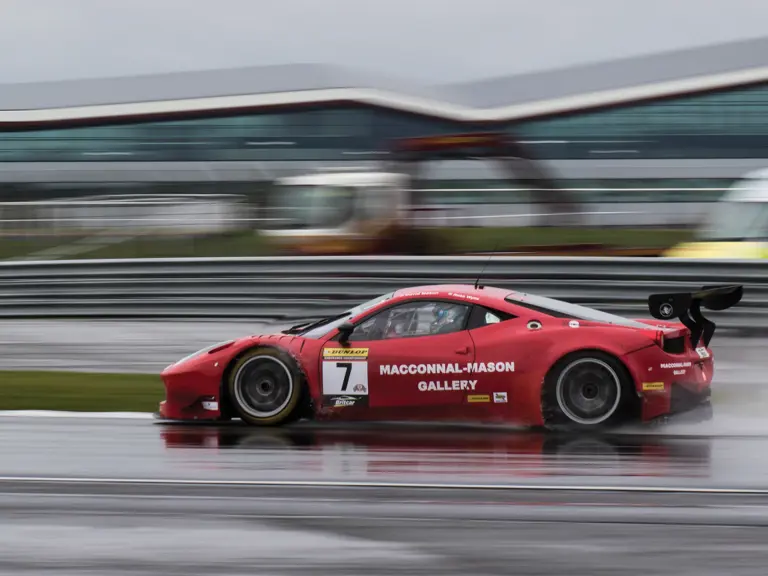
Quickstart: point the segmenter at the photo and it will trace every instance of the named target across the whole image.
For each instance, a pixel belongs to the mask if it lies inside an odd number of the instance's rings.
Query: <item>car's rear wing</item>
[[[722,286],[704,286],[701,290],[694,292],[655,294],[650,295],[648,299],[649,311],[654,318],[661,320],[668,320],[676,316],[691,332],[691,342],[694,347],[702,339],[705,346],[709,344],[716,328],[716,324],[703,316],[701,312],[701,305],[710,310],[725,310],[735,305],[741,300],[743,293],[743,285],[724,285]]]

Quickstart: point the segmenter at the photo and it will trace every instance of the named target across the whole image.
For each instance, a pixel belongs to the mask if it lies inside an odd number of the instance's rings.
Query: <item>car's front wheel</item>
[[[543,398],[543,407],[546,426],[553,428],[564,428],[572,430],[592,430],[605,428],[621,423],[629,414],[629,409],[633,401],[632,395],[633,389],[631,379],[626,369],[616,358],[598,351],[586,351],[568,355],[556,363],[546,377]]]
[[[227,389],[229,400],[241,419],[247,423],[260,426],[275,426],[296,419],[304,385],[304,379],[296,363],[290,356],[279,350],[272,348],[260,347],[248,351],[238,359],[228,374]]]

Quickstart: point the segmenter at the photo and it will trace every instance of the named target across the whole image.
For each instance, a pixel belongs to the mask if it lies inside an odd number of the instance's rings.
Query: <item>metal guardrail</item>
[[[695,289],[707,284],[740,283],[746,287],[742,303],[728,311],[708,313],[721,328],[768,330],[768,261],[694,260],[635,258],[483,257],[364,257],[160,259],[0,262],[0,317],[17,318],[103,317],[108,318],[209,318],[277,320],[312,318],[336,313],[385,292],[414,285],[444,283],[473,283],[482,269],[482,283],[540,294],[631,317],[649,318],[646,304],[647,296],[653,292]]]

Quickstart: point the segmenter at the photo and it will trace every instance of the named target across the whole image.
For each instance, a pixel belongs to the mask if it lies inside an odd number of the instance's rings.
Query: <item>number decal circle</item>
[[[367,364],[367,361],[353,361],[347,362],[323,361],[323,395],[339,395],[368,396]]]

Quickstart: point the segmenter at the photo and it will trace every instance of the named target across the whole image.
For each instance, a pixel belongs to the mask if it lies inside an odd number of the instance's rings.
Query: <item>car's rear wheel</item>
[[[549,427],[576,430],[592,430],[615,426],[627,418],[632,401],[632,387],[631,379],[624,366],[614,357],[597,351],[586,351],[568,355],[557,362],[546,378],[543,399],[545,422]]]
[[[296,419],[304,387],[303,375],[293,359],[282,351],[271,348],[260,347],[248,351],[238,359],[228,374],[227,390],[230,402],[242,420],[252,425],[265,426],[276,426]]]

